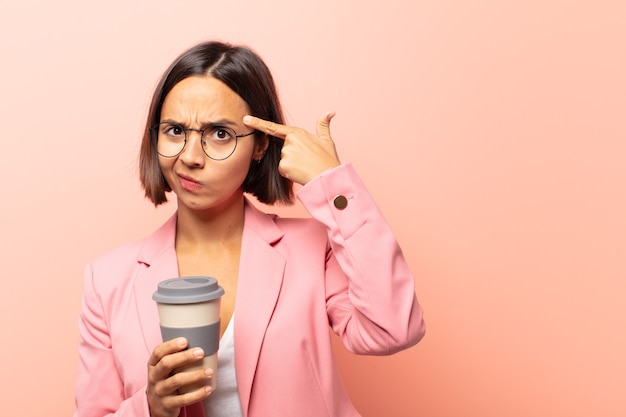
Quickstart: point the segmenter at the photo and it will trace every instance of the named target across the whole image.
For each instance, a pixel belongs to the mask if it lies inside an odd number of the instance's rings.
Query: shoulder
[[[146,239],[142,239],[127,243],[108,251],[92,260],[89,264],[90,267],[95,270],[116,268],[127,264],[137,262],[142,247],[144,246]]]
[[[268,216],[271,216],[278,227],[287,232],[295,233],[307,231],[311,232],[320,231],[324,231],[324,226],[313,218],[287,217],[282,217],[278,215],[272,214],[268,214]]]
[[[246,209],[246,226],[255,232],[268,242],[273,242],[286,239],[298,238],[306,236],[310,238],[315,236],[326,237],[324,225],[312,218],[308,217],[284,217],[278,214],[267,212],[253,205],[248,203]]]
[[[327,241],[327,231],[323,224],[312,218],[302,218],[280,217],[275,218],[276,225],[284,232],[284,239],[290,242],[298,242],[302,243],[306,241],[311,241],[323,243],[325,245]]]
[[[97,293],[102,295],[114,292],[127,286],[135,272],[140,265],[138,261],[141,249],[144,245],[145,239],[130,242],[107,252],[92,260],[85,268],[85,289],[92,288]]]
[[[142,266],[149,265],[154,259],[158,259],[163,253],[167,253],[174,246],[175,220],[174,216],[149,236],[145,238],[140,239],[124,244],[105,253],[94,259],[87,265],[85,273],[86,279],[92,279],[95,285],[102,282],[101,285],[110,286],[123,285],[124,281],[129,280],[132,275]]]

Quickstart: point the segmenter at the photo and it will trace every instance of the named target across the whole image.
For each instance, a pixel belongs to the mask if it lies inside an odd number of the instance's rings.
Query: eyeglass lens
[[[222,126],[211,126],[201,131],[197,129],[187,129],[182,126],[165,122],[158,125],[157,129],[157,151],[161,156],[168,157],[173,157],[179,155],[183,150],[186,144],[190,132],[195,131],[202,134],[201,139],[202,148],[208,157],[215,160],[222,160],[228,158],[235,150],[237,143],[237,137],[235,132],[231,128]]]

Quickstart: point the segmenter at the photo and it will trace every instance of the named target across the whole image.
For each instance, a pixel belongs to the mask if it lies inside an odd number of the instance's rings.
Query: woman
[[[151,236],[118,249],[92,262],[87,268],[80,322],[80,358],[76,395],[76,416],[204,416],[291,417],[358,416],[342,385],[332,355],[329,325],[349,350],[359,354],[388,355],[416,344],[425,333],[422,312],[414,293],[414,280],[392,233],[367,190],[349,164],[340,164],[330,133],[331,112],[319,118],[316,135],[285,125],[272,76],[263,61],[249,48],[210,42],[197,45],[177,58],[164,75],[153,96],[140,153],[140,177],[147,196],[156,206],[167,201],[166,192],[175,194],[178,206],[177,213]],[[215,392],[208,386],[216,370],[206,369],[174,373],[173,369],[200,361],[204,353],[182,338],[162,341],[155,303],[151,297],[159,282],[175,276],[199,275],[216,277],[226,293],[222,299],[218,377]],[[288,219],[262,213],[245,198],[247,192],[265,203],[292,203],[292,182],[303,185],[297,196],[313,219]],[[180,395],[181,388],[199,383],[202,387]]]

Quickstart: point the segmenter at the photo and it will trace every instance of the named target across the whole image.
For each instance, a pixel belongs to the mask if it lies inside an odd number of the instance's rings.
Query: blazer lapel
[[[235,311],[235,360],[238,389],[243,410],[248,410],[254,377],[263,340],[281,290],[286,260],[273,246],[283,235],[271,217],[259,211],[246,200],[245,225],[243,234]]]
[[[138,262],[144,264],[135,277],[135,295],[137,310],[147,349],[150,354],[155,347],[162,342],[159,324],[159,320],[156,302],[152,299],[152,295],[157,289],[158,283],[166,279],[178,277],[178,264],[174,245],[175,241],[176,221],[176,212],[165,224],[152,235],[147,238],[138,258]]]

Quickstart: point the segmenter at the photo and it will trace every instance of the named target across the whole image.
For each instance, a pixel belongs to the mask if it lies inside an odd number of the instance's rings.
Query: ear
[[[265,154],[269,145],[269,139],[268,135],[264,135],[260,140],[256,141],[254,150],[253,155],[253,159],[257,161],[261,160]]]

